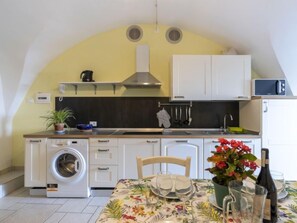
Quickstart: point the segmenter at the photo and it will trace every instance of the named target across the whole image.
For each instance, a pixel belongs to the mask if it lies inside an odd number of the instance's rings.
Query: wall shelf
[[[78,87],[81,86],[92,86],[94,89],[94,93],[96,96],[97,90],[97,89],[100,85],[101,86],[111,85],[113,88],[114,95],[117,86],[122,86],[122,82],[60,82],[59,85],[59,89],[60,93],[64,93],[65,89],[65,86],[69,86],[70,85],[74,87],[75,93],[77,96]]]

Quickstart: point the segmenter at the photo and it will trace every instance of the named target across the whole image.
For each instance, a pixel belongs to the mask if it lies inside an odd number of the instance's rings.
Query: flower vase
[[[229,195],[229,191],[227,186],[218,184],[218,182],[217,184],[214,177],[212,180],[214,187],[215,196],[217,205],[222,208],[223,206],[223,200],[225,196]]]

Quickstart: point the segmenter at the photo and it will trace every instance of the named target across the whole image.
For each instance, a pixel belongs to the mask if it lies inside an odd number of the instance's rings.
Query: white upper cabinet
[[[207,55],[174,55],[172,59],[171,95],[171,100],[175,100],[179,101],[184,100],[188,101],[195,100],[211,100],[211,57]]]
[[[213,55],[212,58],[212,100],[250,100],[251,96],[251,59],[250,55]]]
[[[172,62],[171,79],[171,100],[175,101],[206,100],[250,100],[251,96],[251,59],[250,55],[173,55]]]

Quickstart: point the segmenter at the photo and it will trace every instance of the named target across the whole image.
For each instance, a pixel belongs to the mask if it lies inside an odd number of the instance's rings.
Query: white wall
[[[12,132],[11,128],[12,124],[11,119],[8,119],[6,113],[4,104],[3,85],[2,80],[2,76],[0,73],[0,124],[0,155],[0,170],[6,169],[7,168],[11,166],[12,160],[12,150],[11,152],[12,144]]]
[[[281,1],[273,0],[272,4],[270,30],[271,45],[272,44],[275,54],[282,69],[285,74],[292,91],[293,95],[297,95],[297,39],[297,15],[296,11],[297,7],[297,1],[289,0],[285,2]]]

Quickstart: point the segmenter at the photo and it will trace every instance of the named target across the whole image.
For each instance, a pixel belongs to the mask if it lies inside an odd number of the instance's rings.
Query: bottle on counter
[[[274,182],[271,175],[269,167],[269,150],[265,148],[264,147],[261,151],[261,170],[256,182],[257,184],[266,188],[267,190],[267,195],[265,203],[264,211],[263,216],[263,223],[273,223],[277,222],[278,217],[277,202],[277,190]]]

